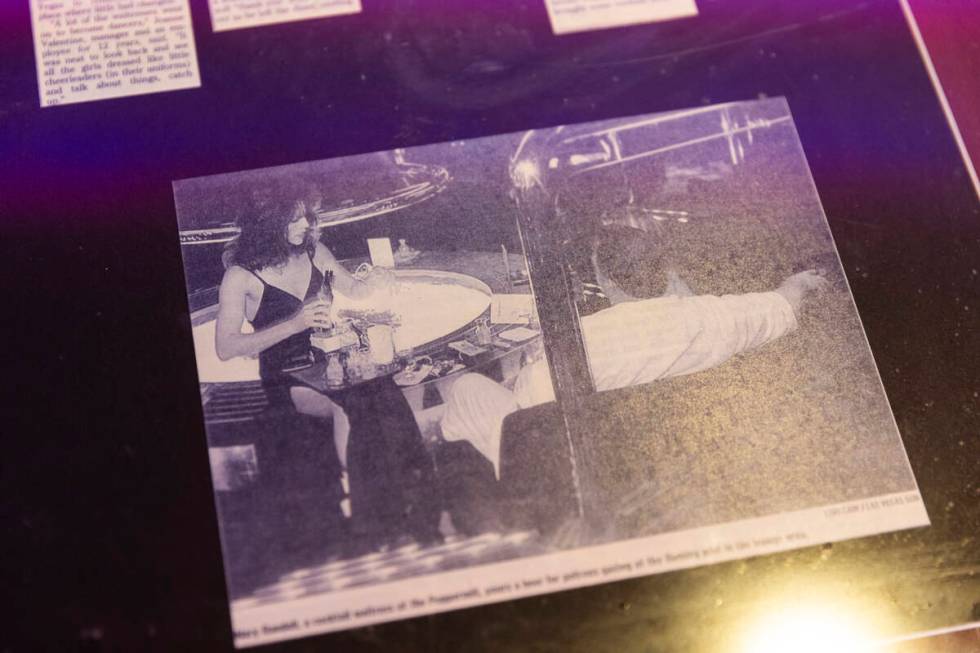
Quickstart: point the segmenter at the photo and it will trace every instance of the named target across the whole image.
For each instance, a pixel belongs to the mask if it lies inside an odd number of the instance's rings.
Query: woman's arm
[[[330,327],[329,309],[320,300],[306,305],[292,317],[274,325],[251,334],[245,334],[241,332],[245,317],[245,305],[248,286],[252,277],[246,270],[238,267],[231,267],[226,271],[219,289],[219,306],[216,321],[215,344],[217,357],[223,361],[240,356],[254,356],[283,340],[310,327],[320,326]]]
[[[340,264],[326,246],[318,242],[314,259],[316,265],[323,271],[329,271],[333,273],[332,285],[342,294],[353,299],[362,299],[370,295],[372,291],[371,286],[366,282],[355,278]]]

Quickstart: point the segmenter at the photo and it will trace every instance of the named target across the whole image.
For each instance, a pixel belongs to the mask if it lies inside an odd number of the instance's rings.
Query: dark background
[[[175,179],[589,120],[767,96],[787,97],[933,527],[384,625],[282,645],[280,651],[345,650],[724,650],[742,621],[780,588],[799,595],[820,587],[889,607],[898,618],[885,635],[980,619],[978,446],[980,210],[900,9],[895,1],[701,2],[699,18],[555,38],[538,0],[469,3],[366,1],[361,15],[213,34],[204,0],[192,2],[202,81],[201,89],[39,109],[27,2],[4,3],[0,13],[0,227],[2,232],[5,398],[3,485],[4,556],[0,582],[7,596],[0,650],[225,650],[231,641],[170,182]]]

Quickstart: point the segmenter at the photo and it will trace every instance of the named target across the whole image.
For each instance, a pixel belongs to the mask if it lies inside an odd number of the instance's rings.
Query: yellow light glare
[[[828,609],[804,607],[777,611],[767,615],[747,633],[739,653],[855,653],[868,650],[873,641],[869,634],[851,617]]]
[[[523,189],[528,189],[540,182],[540,169],[535,161],[528,159],[524,159],[515,164],[513,171],[514,179],[518,186]]]

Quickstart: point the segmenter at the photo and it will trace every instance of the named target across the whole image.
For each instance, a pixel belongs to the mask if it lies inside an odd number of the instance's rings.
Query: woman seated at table
[[[312,328],[332,326],[330,306],[316,295],[325,282],[342,294],[355,299],[366,297],[387,282],[385,275],[371,275],[366,281],[354,278],[319,239],[315,219],[304,202],[281,195],[254,201],[238,220],[241,232],[230,248],[219,292],[219,306],[216,323],[216,352],[221,361],[240,356],[259,356],[259,374],[272,406],[291,406],[302,414],[333,419],[334,442],[339,461],[349,475],[350,498],[357,530],[374,544],[408,531],[420,539],[432,539],[434,526],[417,505],[414,512],[423,523],[400,524],[391,509],[403,510],[405,501],[417,502],[429,492],[417,488],[431,476],[418,428],[403,395],[389,378],[335,395],[335,401],[283,371],[290,363],[308,356]],[[253,326],[253,333],[242,332],[246,320]],[[402,460],[391,461],[389,451],[397,451]]]

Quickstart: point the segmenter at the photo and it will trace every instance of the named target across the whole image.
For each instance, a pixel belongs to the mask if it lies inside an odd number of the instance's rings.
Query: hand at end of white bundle
[[[804,298],[809,293],[815,291],[821,291],[831,286],[821,270],[807,270],[792,275],[786,278],[776,291],[785,298],[792,307],[794,312],[798,312]]]

